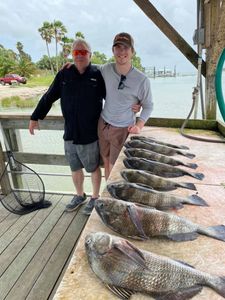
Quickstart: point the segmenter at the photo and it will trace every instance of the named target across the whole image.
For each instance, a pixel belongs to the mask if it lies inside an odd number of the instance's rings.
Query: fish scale
[[[146,171],[131,169],[126,169],[128,170],[123,170],[120,172],[122,177],[129,182],[137,183],[141,183],[146,185],[159,191],[169,191],[174,190],[180,187],[183,188],[187,189],[196,190],[196,186],[192,183],[187,183],[177,182],[160,177],[161,176],[154,175]]]
[[[219,240],[225,241],[225,226],[221,225],[209,227],[205,227],[190,221],[186,218],[181,217],[175,214],[161,211],[129,202],[112,198],[105,198],[100,198],[95,201],[95,208],[98,214],[106,226],[125,237],[130,237],[136,239],[150,239],[154,237],[167,238],[175,241],[179,241],[193,240],[197,238],[200,233]]]
[[[178,261],[146,251],[139,249],[127,240],[114,236],[104,232],[96,232],[87,235],[85,238],[85,248],[89,264],[93,271],[102,281],[108,285],[110,289],[122,299],[129,299],[132,293],[138,292],[150,295],[159,300],[158,296],[163,297],[159,299],[189,299],[201,291],[202,286],[207,286],[213,289],[225,299],[225,278],[213,275],[197,270],[185,263]],[[113,264],[112,270],[105,270],[104,266]]]
[[[187,175],[195,178],[199,180],[201,180],[204,178],[204,174],[200,173],[197,173],[189,172],[180,168],[166,164],[159,162],[150,160],[143,158],[132,157],[128,157],[123,160],[124,165],[128,168],[143,170],[150,172],[156,175],[168,178],[178,177]]]
[[[187,204],[204,206],[208,206],[206,202],[202,198],[197,195],[193,195],[186,197],[182,197],[171,194],[167,192],[160,192],[153,189],[145,185],[127,182],[122,181],[120,182],[113,182],[107,185],[107,189],[112,196],[112,197],[123,200],[142,204],[157,208],[163,210],[173,208],[182,208],[183,204]]]

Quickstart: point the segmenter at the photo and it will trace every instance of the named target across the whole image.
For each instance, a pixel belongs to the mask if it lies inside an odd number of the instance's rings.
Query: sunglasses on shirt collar
[[[72,51],[74,56],[79,56],[77,55],[85,56],[90,52],[87,50],[74,50]]]
[[[120,80],[118,87],[118,89],[122,90],[123,88],[124,90],[125,84],[124,83],[126,79],[126,76],[125,75],[121,75]]]

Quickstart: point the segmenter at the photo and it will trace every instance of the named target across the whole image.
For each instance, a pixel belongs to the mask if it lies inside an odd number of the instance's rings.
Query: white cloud
[[[23,43],[25,51],[29,53],[36,62],[39,59],[46,53],[45,44],[38,32],[44,21],[60,20],[64,24],[68,31],[68,36],[73,38],[75,33],[79,31],[83,32],[86,38],[92,46],[93,50],[104,52],[109,58],[111,55],[111,47],[113,38],[116,33],[123,31],[130,32],[134,37],[137,54],[141,57],[144,66],[151,66],[155,64],[158,68],[178,64],[180,71],[194,70],[190,63],[186,59],[155,25],[141,10],[132,0],[116,0],[112,1],[98,0],[53,0],[49,1],[41,0],[22,0],[18,1],[10,0],[0,2],[0,9],[1,13],[0,24],[0,42],[4,47],[16,50],[16,44],[18,40]],[[184,38],[193,47],[192,37],[195,28],[196,18],[196,0],[175,0],[171,1],[163,0],[151,0],[152,3],[159,11]]]

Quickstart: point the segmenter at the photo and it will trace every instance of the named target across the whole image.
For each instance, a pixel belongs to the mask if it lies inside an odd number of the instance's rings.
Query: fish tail
[[[182,165],[184,165],[184,166],[194,169],[195,169],[199,166],[195,163],[187,163]]]
[[[205,228],[200,228],[198,231],[198,232],[213,238],[223,241],[225,241],[225,226],[223,225],[216,225],[218,226],[213,226]]]
[[[188,203],[193,205],[202,206],[209,206],[205,200],[197,195],[194,194],[194,195],[189,196],[188,199]]]
[[[190,152],[184,153],[186,152],[181,152],[179,153],[191,159],[195,157],[195,154],[189,153]]]
[[[221,277],[216,277],[215,279],[215,277],[208,282],[208,285],[213,289],[220,295],[225,298],[225,276]]]
[[[194,184],[192,183],[177,183],[177,186],[180,187],[193,190],[197,190]]]
[[[199,180],[201,180],[205,177],[203,173],[190,173],[188,172],[189,175]]]

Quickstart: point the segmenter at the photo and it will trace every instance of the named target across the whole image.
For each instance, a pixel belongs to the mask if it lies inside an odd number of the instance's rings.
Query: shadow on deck
[[[52,299],[67,266],[71,256],[73,253],[80,235],[87,221],[88,217],[81,213],[82,207],[77,211],[68,213],[64,212],[65,206],[71,199],[71,196],[47,194],[45,199],[51,201],[53,205],[48,208],[37,211],[21,216],[10,213],[0,204],[0,300],[6,299],[9,300],[39,299],[43,300],[48,299]]]

